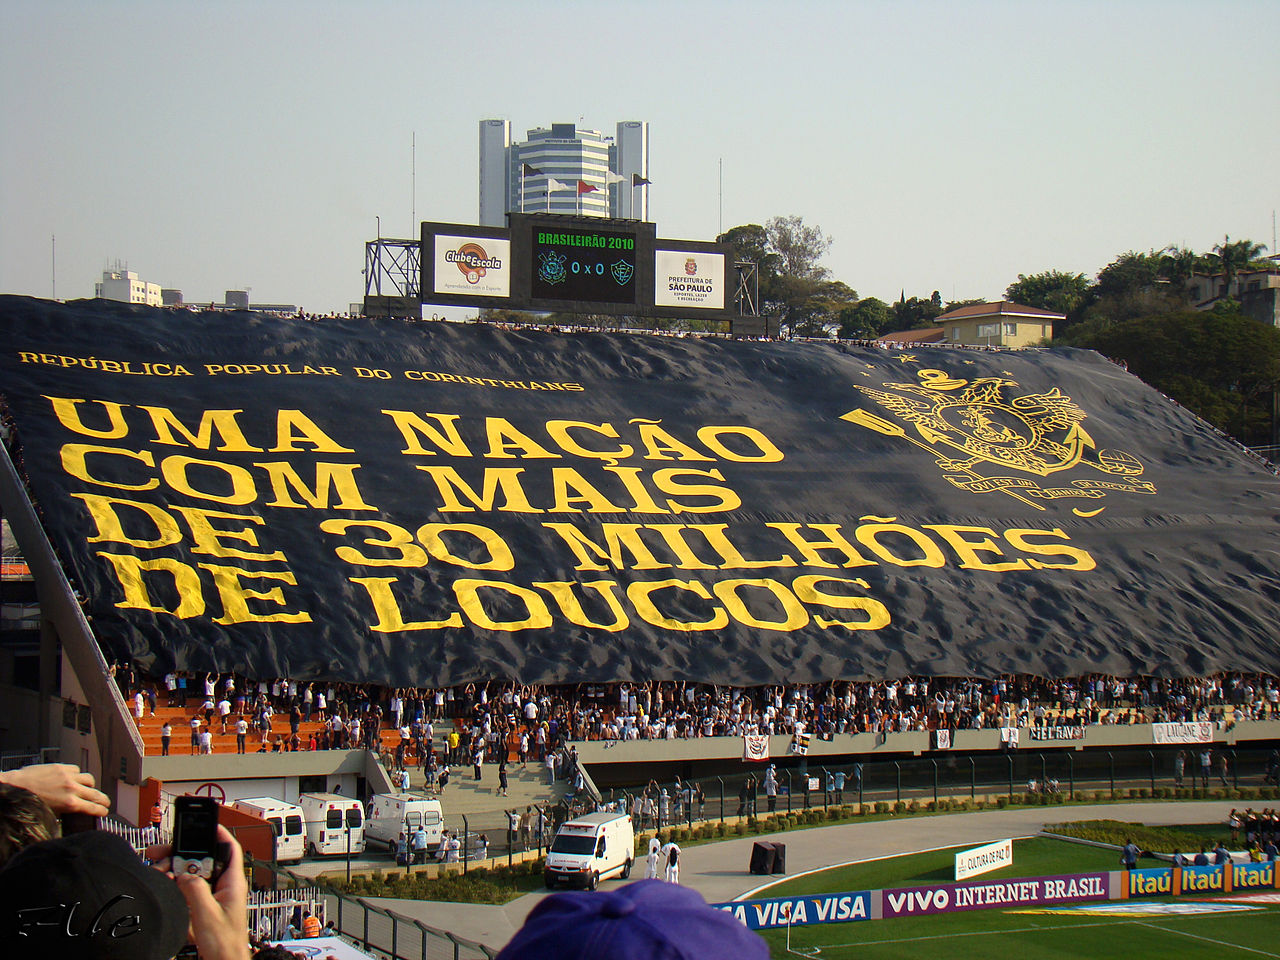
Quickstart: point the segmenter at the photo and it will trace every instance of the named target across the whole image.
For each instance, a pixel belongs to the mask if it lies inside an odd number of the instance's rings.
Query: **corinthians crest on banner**
[[[1155,494],[1155,485],[1140,478],[1145,465],[1122,450],[1100,449],[1081,423],[1088,414],[1056,387],[1042,393],[1018,393],[1019,383],[1003,377],[955,378],[941,369],[922,369],[917,372],[918,383],[882,383],[883,389],[854,385],[895,418],[891,421],[861,408],[842,415],[841,419],[912,444],[934,456],[948,483],[974,494],[1001,492],[1041,511],[1047,508],[1040,502],[1076,498],[1098,501],[1110,493]],[[1085,476],[1064,477],[1065,486],[1045,483],[1049,476],[1075,470]],[[1080,516],[1093,516],[1104,508],[1088,511],[1072,510]]]

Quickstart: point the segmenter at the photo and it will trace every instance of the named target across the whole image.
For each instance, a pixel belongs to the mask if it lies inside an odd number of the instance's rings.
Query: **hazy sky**
[[[835,238],[825,263],[863,296],[999,297],[1018,274],[1055,268],[1093,275],[1120,252],[1181,244],[1207,251],[1226,234],[1272,245],[1273,211],[1280,207],[1280,2],[1273,0],[1082,2],[664,2],[322,2],[318,0],[0,0],[0,293],[86,298],[105,267],[119,259],[147,280],[183,290],[188,301],[221,299],[225,289],[249,287],[253,301],[296,303],[311,311],[342,309],[363,295],[363,243],[376,235],[415,236],[417,220],[477,222],[477,121],[507,117],[520,140],[528,128],[573,121],[611,134],[618,120],[650,121],[651,213],[661,237],[708,240],[727,227],[795,213]],[[412,187],[411,138],[416,134],[416,198]]]

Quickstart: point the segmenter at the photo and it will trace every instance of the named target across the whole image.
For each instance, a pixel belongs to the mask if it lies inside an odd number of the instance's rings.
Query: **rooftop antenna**
[[[723,235],[723,160],[721,157],[718,162],[719,168],[719,215],[717,236]]]
[[[411,223],[409,237],[415,236],[417,222],[416,217],[416,131],[411,132]]]

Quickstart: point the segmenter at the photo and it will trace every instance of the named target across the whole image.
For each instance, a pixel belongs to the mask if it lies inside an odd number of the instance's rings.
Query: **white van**
[[[303,810],[307,841],[307,853],[312,856],[355,854],[363,852],[365,846],[363,809],[359,801],[338,794],[324,793],[299,795],[299,804]]]
[[[429,850],[434,850],[444,829],[443,811],[439,799],[418,793],[394,793],[390,794],[376,794],[370,799],[368,817],[365,824],[366,840],[384,843],[393,853],[399,834],[404,833],[407,842],[420,825],[425,829]]]
[[[304,824],[305,816],[301,807],[275,798],[265,797],[255,797],[231,801],[230,805],[233,809],[255,816],[271,825],[274,833],[276,859],[281,862],[296,862],[301,860],[305,852],[307,837]]]
[[[545,861],[544,880],[548,889],[560,885],[578,886],[594,890],[601,879],[629,877],[634,859],[634,831],[629,815],[612,812],[599,812],[582,816],[561,825],[552,841]]]

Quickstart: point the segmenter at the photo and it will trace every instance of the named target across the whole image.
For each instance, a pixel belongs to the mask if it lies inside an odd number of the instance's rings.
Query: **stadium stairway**
[[[567,783],[547,784],[546,764],[534,760],[522,767],[517,760],[508,759],[508,797],[498,796],[498,764],[484,763],[480,782],[475,781],[471,764],[450,767],[450,779],[441,796],[450,829],[462,829],[461,817],[466,815],[471,832],[486,832],[495,844],[504,844],[508,809],[523,811],[529,806],[543,806],[556,803],[565,795]],[[135,721],[143,740],[146,756],[162,755],[161,728],[166,720],[172,725],[171,754],[177,756],[191,755],[189,719],[198,711],[192,707],[166,707],[158,704],[155,712]],[[229,721],[226,734],[221,734],[221,722],[216,716],[213,722],[213,753],[218,754],[236,754],[235,715]],[[425,777],[417,765],[417,758],[410,749],[407,757],[411,788],[416,791],[425,790]],[[269,737],[283,741],[290,735],[288,714],[275,714]],[[395,729],[385,728],[379,732],[384,756],[392,756],[401,736]],[[319,720],[301,724],[299,733],[305,745],[312,733],[318,734],[323,725]],[[257,752],[261,739],[260,731],[251,729],[247,737],[247,752]],[[509,758],[517,756],[512,749]]]

